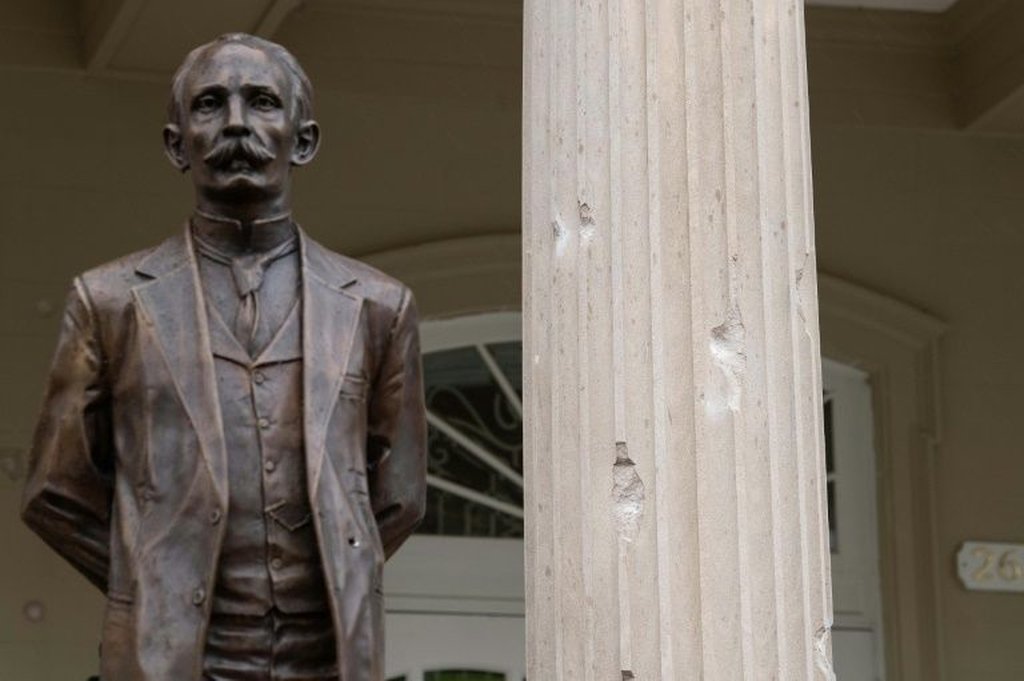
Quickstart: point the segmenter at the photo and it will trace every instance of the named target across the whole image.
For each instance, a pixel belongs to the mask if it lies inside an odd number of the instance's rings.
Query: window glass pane
[[[830,480],[827,484],[827,505],[829,532],[830,553],[838,553],[838,547],[835,514],[835,483]]]
[[[454,430],[515,473],[522,473],[522,420],[517,403],[521,401],[521,342],[516,341],[486,345],[486,352],[493,361],[489,362],[475,345],[427,354],[424,358],[424,374],[427,406],[432,418],[428,436],[428,472],[433,478],[457,485],[471,496],[480,495],[497,503],[498,509],[475,498],[433,485],[428,488],[426,517],[418,530],[420,534],[520,538],[523,534],[522,519],[500,508],[522,509],[522,489],[516,481],[487,463],[448,431]],[[505,388],[492,371],[505,378]]]
[[[838,542],[835,497],[835,484],[834,480],[836,475],[835,467],[834,438],[834,404],[831,397],[826,394],[823,401],[824,438],[826,465],[827,489],[827,507],[830,553],[838,553]]]
[[[503,372],[521,398],[522,394],[522,345],[520,341],[490,344],[487,347]]]
[[[497,672],[488,672],[468,670],[438,670],[426,672],[424,676],[424,681],[505,681],[506,677],[505,674]]]
[[[834,472],[834,460],[833,423],[833,403],[830,397],[826,394],[823,405],[825,453],[826,459],[826,469],[828,473]]]

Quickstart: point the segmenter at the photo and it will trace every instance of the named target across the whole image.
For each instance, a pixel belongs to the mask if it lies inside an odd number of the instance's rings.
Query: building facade
[[[9,94],[0,129],[9,161],[0,182],[4,327],[0,424],[0,529],[8,554],[0,564],[0,678],[18,681],[85,678],[94,673],[102,598],[20,525],[17,512],[27,447],[68,281],[75,272],[163,239],[187,218],[191,188],[167,166],[159,143],[170,74],[188,48],[225,31],[250,30],[283,43],[301,59],[317,88],[316,113],[326,135],[320,157],[297,177],[296,216],[306,230],[333,249],[367,260],[411,284],[420,302],[432,424],[431,495],[428,522],[387,569],[389,668],[395,679],[518,679],[545,654],[523,620],[532,607],[523,591],[538,563],[522,563],[524,527],[529,541],[531,486],[538,480],[523,449],[522,421],[536,418],[520,378],[538,343],[537,302],[524,306],[523,221],[543,224],[557,243],[558,226],[531,219],[520,200],[535,113],[556,110],[530,89],[557,55],[537,45],[555,45],[582,70],[568,71],[569,105],[592,111],[594,92],[619,93],[619,122],[653,113],[643,97],[631,100],[628,69],[606,87],[593,82],[648,37],[696,17],[713,19],[723,64],[742,64],[741,2],[548,3],[543,18],[552,27],[568,20],[597,36],[619,26],[615,40],[542,43],[538,4],[506,1],[319,0],[216,3],[128,0],[11,0],[0,9],[0,76]],[[1017,350],[1024,338],[1019,252],[1024,245],[1024,70],[1024,9],[1011,0],[962,0],[952,3],[818,3],[801,10],[791,2],[763,3],[754,14],[762,26],[767,6],[778,9],[779,47],[806,57],[809,113],[823,402],[820,418],[822,502],[828,501],[834,662],[838,679],[1009,681],[1024,677],[1024,596],[967,589],[958,575],[957,557],[965,541],[1024,543],[1019,491],[1024,475],[1014,416],[1024,377]],[[641,168],[651,174],[650,144],[607,131],[592,129],[585,155],[604,138],[623,165],[602,174],[612,196]],[[603,205],[571,194],[565,221],[580,239],[604,225]],[[782,65],[774,81],[751,59],[759,103],[800,75],[799,64]],[[614,448],[608,466],[608,499],[633,501],[631,478],[616,478]],[[562,281],[527,258],[530,296]],[[593,572],[592,593],[623,603],[633,598]],[[694,88],[714,82],[713,71],[682,56]],[[616,662],[642,652],[619,628],[613,637]],[[666,316],[678,300],[666,292],[650,301],[647,314]],[[652,575],[690,557],[657,551]],[[726,315],[720,321],[726,359],[736,337]],[[602,338],[575,332],[570,337],[577,351]],[[735,79],[719,78],[716,92],[736,97]],[[663,52],[634,62],[668,69]],[[628,512],[613,522],[609,534],[632,528]],[[600,526],[579,526],[574,536],[600,538]],[[580,383],[597,405],[601,386]],[[607,574],[633,575],[628,559]],[[565,518],[600,517],[579,507]],[[718,546],[713,522],[705,546]],[[741,650],[755,632],[737,635]],[[792,134],[778,148],[794,149]]]

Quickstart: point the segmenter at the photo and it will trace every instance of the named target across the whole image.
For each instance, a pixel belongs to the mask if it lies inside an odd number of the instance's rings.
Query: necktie
[[[229,267],[240,301],[233,328],[236,338],[252,357],[259,349],[257,343],[260,321],[260,305],[258,293],[269,265],[275,260],[293,252],[297,246],[297,240],[293,237],[268,251],[238,256],[230,256],[200,238],[196,238],[196,242],[201,252],[213,260]]]
[[[256,352],[256,336],[259,326],[260,315],[259,302],[257,294],[262,282],[268,262],[257,256],[253,255],[234,258],[231,264],[231,270],[240,299],[240,303],[234,326],[234,332],[236,337],[248,351],[251,356]]]

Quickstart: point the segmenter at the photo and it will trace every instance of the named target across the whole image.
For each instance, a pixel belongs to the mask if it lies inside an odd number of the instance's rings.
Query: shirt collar
[[[289,212],[244,224],[238,220],[209,213],[196,209],[190,221],[192,230],[196,237],[219,251],[235,256],[265,252],[272,250],[296,237],[296,229]]]

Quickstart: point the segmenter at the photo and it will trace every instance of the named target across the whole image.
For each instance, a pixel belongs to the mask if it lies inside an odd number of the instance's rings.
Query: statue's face
[[[228,43],[210,50],[197,61],[185,80],[181,125],[178,142],[185,167],[190,168],[197,191],[209,198],[221,202],[273,198],[287,191],[291,164],[303,162],[299,133],[302,122],[297,120],[294,85],[286,69],[262,51],[244,45]]]

